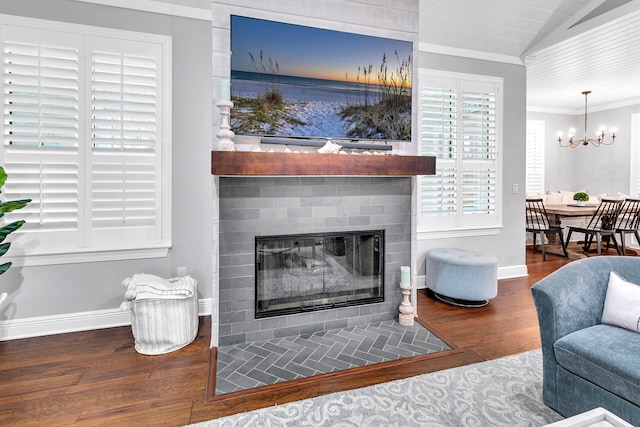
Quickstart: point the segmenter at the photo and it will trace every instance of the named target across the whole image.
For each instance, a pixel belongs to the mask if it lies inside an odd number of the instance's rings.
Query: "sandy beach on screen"
[[[283,84],[274,86],[282,95],[285,101],[296,103],[296,117],[306,123],[305,127],[297,125],[283,127],[278,130],[277,135],[297,135],[342,138],[346,138],[346,124],[338,115],[340,107],[345,105],[363,101],[364,94],[360,92],[336,89]],[[231,94],[235,97],[253,97],[260,91],[264,92],[271,87],[271,83],[242,80],[232,80]]]

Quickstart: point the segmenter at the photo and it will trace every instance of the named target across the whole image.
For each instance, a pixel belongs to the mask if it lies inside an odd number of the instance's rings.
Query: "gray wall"
[[[0,291],[6,291],[10,294],[0,313],[0,320],[7,320],[117,308],[123,299],[122,279],[139,271],[166,277],[175,276],[177,267],[186,266],[190,274],[199,281],[200,298],[211,297],[211,214],[212,182],[210,174],[210,164],[212,111],[211,102],[211,22],[180,18],[65,0],[3,0],[0,4],[0,13],[173,36],[173,210],[173,246],[166,258],[14,268],[0,278]]]
[[[428,250],[435,247],[459,247],[491,253],[498,258],[498,267],[502,269],[500,277],[508,277],[513,274],[522,276],[522,270],[526,271],[524,219],[526,139],[526,112],[525,108],[526,90],[526,75],[524,66],[465,58],[424,52],[420,52],[419,67],[440,70],[500,77],[504,78],[503,109],[503,195],[503,226],[498,235],[422,240],[418,240],[418,264],[420,276],[425,274],[425,255]],[[512,194],[512,184],[518,184],[519,194]]]
[[[220,76],[223,68],[228,70],[228,62],[222,59],[220,71],[212,70],[211,22],[161,15],[67,0],[1,0],[0,13],[169,35],[173,38],[173,247],[167,259],[137,260],[21,268],[15,268],[0,278],[0,290],[10,292],[8,303],[0,312],[0,320],[70,314],[86,311],[116,308],[122,300],[121,279],[137,272],[144,272],[167,276],[174,275],[177,266],[186,266],[199,283],[200,297],[205,298],[212,296],[212,241],[211,209],[213,194],[209,160],[217,112],[212,112],[211,75]],[[504,227],[499,235],[456,239],[419,241],[418,248],[420,274],[424,274],[424,253],[430,246],[457,246],[489,251],[498,257],[500,267],[524,266],[524,218],[522,210],[524,196],[525,126],[525,67],[494,62],[423,53],[417,56],[420,67],[499,76],[505,77],[504,155]],[[289,13],[295,14],[294,22],[315,25],[330,19],[336,29],[373,32],[383,31],[390,37],[417,30],[417,13],[413,2],[397,2],[390,6],[389,2],[333,1],[314,2],[313,7],[295,1],[269,2],[271,6],[248,0],[216,3],[238,4],[263,8],[259,16],[269,20],[271,13],[263,10],[270,8],[274,11],[273,19],[281,19]],[[517,196],[510,193],[512,183],[517,183],[522,190]],[[380,8],[394,7],[386,13],[373,9],[368,3]],[[355,13],[346,13],[335,5],[344,6]],[[212,19],[227,19],[214,15]]]
[[[545,180],[546,190],[564,190],[573,191],[585,188],[589,194],[606,194],[616,196],[618,192],[629,194],[630,166],[631,114],[640,113],[640,103],[636,105],[588,113],[588,137],[593,138],[601,125],[617,128],[617,136],[613,145],[596,147],[591,145],[587,146],[579,146],[573,149],[560,147],[557,142],[557,134],[559,130],[566,136],[571,127],[576,128],[576,137],[581,139],[584,135],[584,113],[573,115],[533,112],[527,112],[527,119],[545,121]]]

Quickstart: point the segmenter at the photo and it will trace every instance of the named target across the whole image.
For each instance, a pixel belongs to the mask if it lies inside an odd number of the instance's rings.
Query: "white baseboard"
[[[499,267],[497,271],[497,279],[506,279],[520,277],[524,277],[528,276],[528,270],[526,265],[513,265],[515,266]],[[416,277],[416,285],[417,289],[426,289],[426,278],[424,275]]]
[[[50,335],[131,325],[131,312],[117,309],[109,309],[86,312],[72,313],[66,314],[0,321],[0,341],[4,341],[25,338]],[[210,315],[212,311],[212,298],[199,299],[199,315]]]
[[[507,279],[520,277],[524,277],[528,276],[528,270],[526,265],[512,265],[514,266],[499,267],[497,273],[498,279]]]
[[[122,326],[127,326],[131,324],[130,312],[116,309],[103,310],[19,319],[0,321],[0,341],[4,341],[25,338],[99,329]],[[498,279],[503,279],[528,276],[526,264],[498,268]],[[199,299],[199,315],[210,315],[212,311],[212,298]],[[426,288],[425,275],[416,277],[417,290]]]

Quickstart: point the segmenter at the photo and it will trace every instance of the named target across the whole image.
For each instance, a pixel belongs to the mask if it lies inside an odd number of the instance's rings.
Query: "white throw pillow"
[[[635,332],[640,332],[640,285],[635,284],[627,281],[611,270],[604,306],[602,318],[602,323],[610,324],[634,331]]]
[[[545,203],[548,204],[562,204],[562,194],[556,192],[548,191],[546,196]]]
[[[579,189],[581,190],[571,191],[561,190],[559,191],[562,196],[562,200],[561,203],[564,204],[574,204],[576,203],[573,198],[574,195],[579,192],[586,192],[586,189]]]
[[[608,197],[606,193],[601,193],[603,194],[595,195],[589,195],[589,199],[587,202],[587,204],[598,205],[601,201],[603,198],[607,198]]]

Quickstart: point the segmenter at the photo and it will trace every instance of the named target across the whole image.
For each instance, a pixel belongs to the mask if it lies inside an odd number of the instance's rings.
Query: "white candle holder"
[[[399,307],[399,321],[400,325],[405,326],[414,326],[414,310],[410,298],[412,287],[411,283],[406,284],[400,283],[400,286],[403,297],[403,300]]]
[[[230,123],[230,110],[234,105],[232,101],[218,101],[217,105],[219,109],[221,120],[220,128],[217,134],[218,140],[218,151],[235,151],[235,144],[232,139],[235,137],[235,133],[231,130]]]

